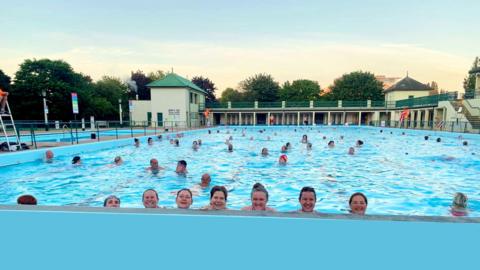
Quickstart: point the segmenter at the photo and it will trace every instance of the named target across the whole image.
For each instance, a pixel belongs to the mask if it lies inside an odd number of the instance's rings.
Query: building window
[[[190,103],[193,103],[193,94],[194,93],[190,92]]]

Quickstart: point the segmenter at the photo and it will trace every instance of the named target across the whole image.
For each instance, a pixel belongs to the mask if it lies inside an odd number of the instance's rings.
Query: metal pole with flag
[[[79,112],[78,105],[78,98],[77,93],[73,92],[71,93],[72,103],[72,108],[74,116],[74,122],[76,134],[76,139],[78,145],[78,131],[76,123],[76,117]]]

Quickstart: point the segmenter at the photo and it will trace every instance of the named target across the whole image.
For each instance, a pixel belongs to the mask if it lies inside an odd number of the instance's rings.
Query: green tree
[[[475,79],[476,81],[475,75],[473,71],[478,70],[480,73],[480,66],[479,57],[476,57],[471,69],[469,73],[465,79],[464,77],[463,87],[465,91],[465,97],[472,98],[473,98],[475,91]]]
[[[158,70],[154,72],[150,72],[147,77],[148,77],[148,79],[152,82],[157,80],[162,79],[166,76],[164,72],[162,70]]]
[[[285,82],[279,92],[279,96],[280,100],[285,101],[299,101],[312,100],[316,100],[320,99],[321,89],[318,82],[310,80],[296,80],[291,83],[289,81]]]
[[[341,78],[335,80],[334,84],[331,88],[331,91],[328,95],[329,99],[336,100],[363,101],[366,100],[384,100],[383,87],[383,83],[379,81],[375,78],[374,74],[367,72],[357,71],[348,74],[344,74]]]
[[[16,72],[15,77],[14,84],[11,90],[10,103],[12,111],[17,119],[43,119],[43,103],[42,92],[45,91],[49,109],[49,119],[68,120],[73,119],[71,99],[71,92],[78,92],[79,101],[80,117],[84,115],[84,106],[88,106],[86,95],[93,85],[90,78],[79,73],[75,73],[70,65],[64,61],[58,60],[43,59],[39,60],[33,59],[34,60],[27,59],[20,65],[20,69]]]
[[[122,82],[119,78],[104,76],[101,80],[97,81],[94,85],[93,89],[87,94],[89,100],[90,106],[85,109],[86,114],[93,115],[98,119],[113,120],[119,121],[119,112],[118,101],[122,99],[122,110],[127,112],[128,89],[126,84]]]
[[[226,88],[222,93],[220,100],[222,102],[229,102],[227,101],[234,102],[243,101],[243,93],[239,92],[239,91],[232,88]]]
[[[258,101],[263,102],[275,101],[278,99],[278,95],[280,88],[279,84],[275,81],[271,75],[265,74],[257,74],[248,78],[240,83],[240,86],[243,91],[244,101]]]
[[[137,93],[139,97],[139,100],[149,100],[151,99],[151,95],[150,90],[146,85],[151,82],[153,81],[140,70],[135,71],[137,72],[131,72],[131,80],[136,82],[137,89]]]
[[[201,76],[195,76],[197,77],[193,77],[191,81],[197,86],[206,91],[207,93],[206,98],[205,96],[206,102],[214,102],[216,101],[215,92],[216,88],[214,83],[209,79],[205,77],[205,78]]]
[[[8,92],[10,88],[11,78],[7,75],[1,70],[0,71],[0,89],[4,90],[4,91]]]

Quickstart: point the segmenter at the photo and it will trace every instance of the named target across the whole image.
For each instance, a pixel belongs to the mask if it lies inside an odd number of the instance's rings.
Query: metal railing
[[[81,143],[86,142],[98,141],[150,135],[154,136],[165,133],[176,132],[203,127],[202,123],[198,120],[194,118],[189,125],[186,121],[163,121],[159,122],[153,121],[124,121],[121,123],[118,121],[96,121],[93,125],[89,122],[84,122],[84,124],[80,121],[50,121],[47,125],[42,121],[16,121],[15,126],[21,143],[27,144],[30,148],[47,147]],[[13,127],[6,130],[8,136],[13,138],[15,133]]]

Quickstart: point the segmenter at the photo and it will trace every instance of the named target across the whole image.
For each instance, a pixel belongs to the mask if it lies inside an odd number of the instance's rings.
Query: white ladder
[[[8,134],[7,133],[7,127],[12,126],[13,128],[14,134],[16,141],[17,145],[16,146],[16,150],[21,150],[21,146],[19,137],[16,129],[11,111],[7,100],[6,105],[6,113],[0,114],[0,121],[1,127],[3,131],[3,134],[5,137],[6,142],[8,146],[9,151],[14,151],[15,149],[10,148],[10,143]],[[10,122],[4,122],[4,116],[8,121],[9,118]]]

